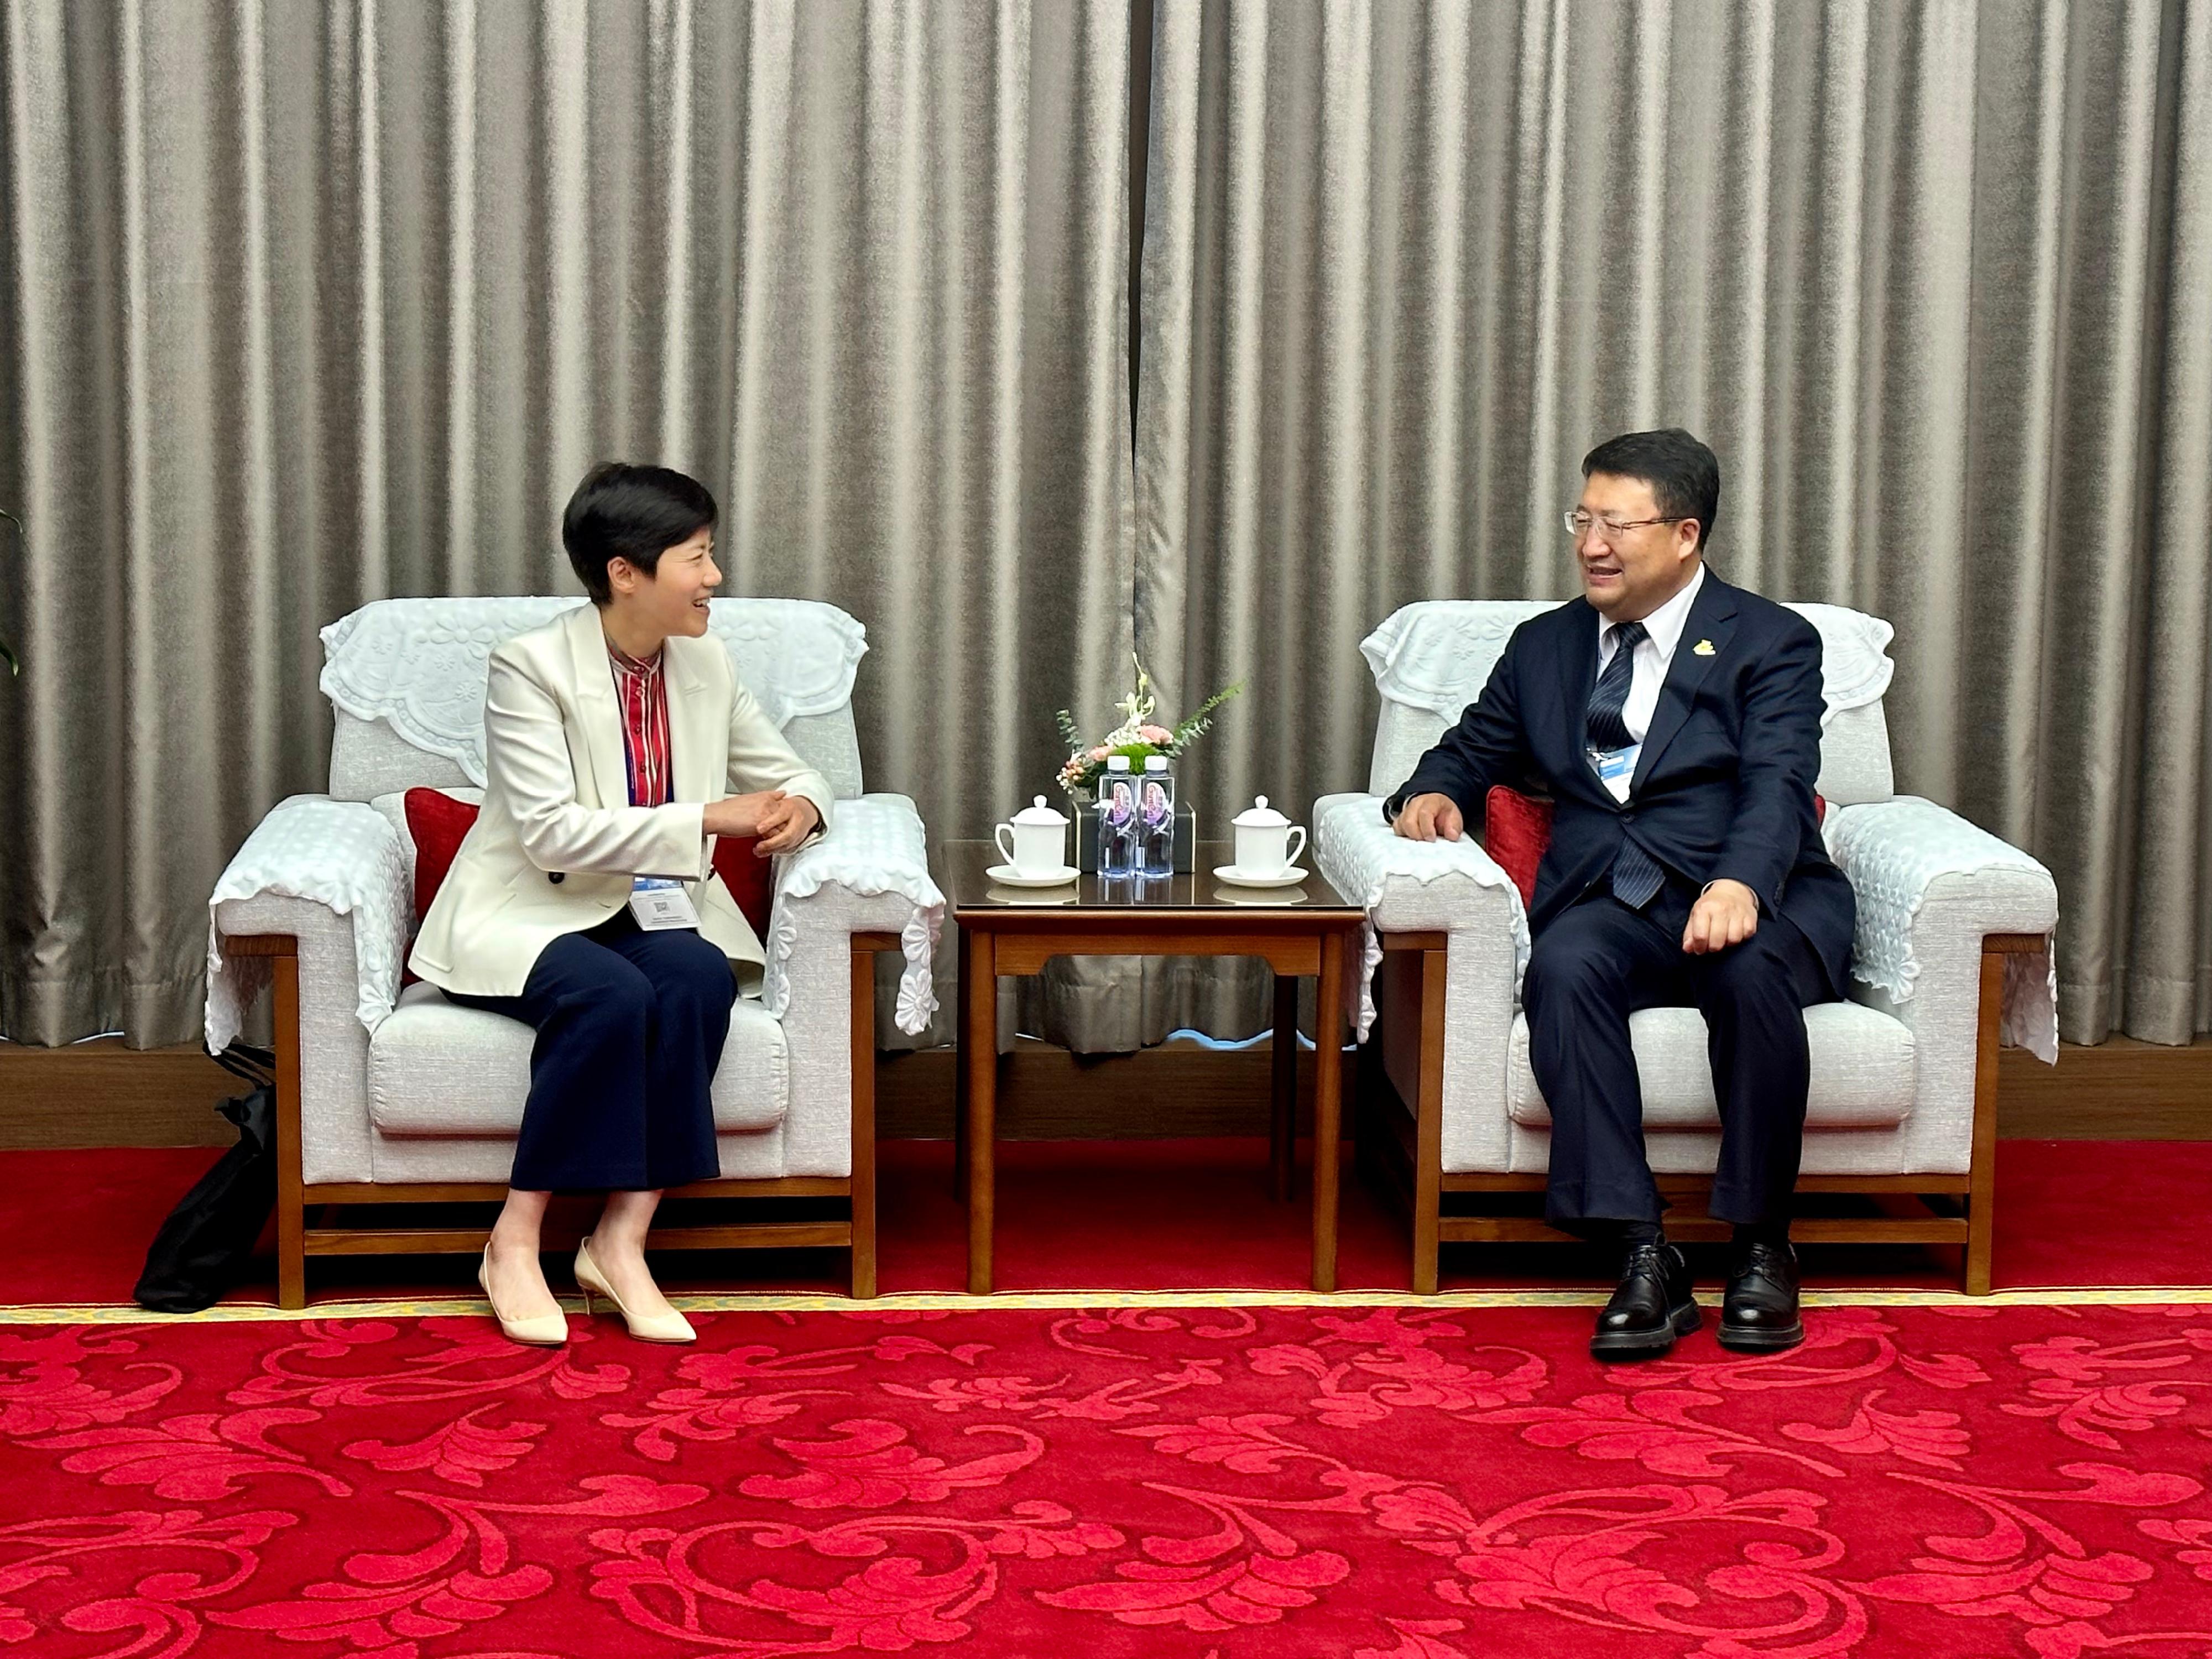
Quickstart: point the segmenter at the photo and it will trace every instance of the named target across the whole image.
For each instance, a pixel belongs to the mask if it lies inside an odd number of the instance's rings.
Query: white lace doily
[[[1919,969],[1911,951],[1911,926],[1932,882],[1942,875],[1995,870],[2016,871],[2050,886],[2052,879],[2040,862],[1948,810],[1917,797],[1900,796],[1888,801],[1837,808],[1830,812],[1822,830],[1830,854],[1849,877],[1857,902],[1851,975],[1901,1002],[1911,997]],[[2042,951],[2008,956],[2003,997],[2002,1039],[2055,1064],[2057,1045],[2055,960],[2047,933]]]
[[[1558,607],[1556,601],[1480,601],[1432,600],[1409,605],[1395,612],[1361,643],[1380,691],[1386,697],[1455,721],[1481,690],[1513,630],[1527,619]],[[1885,621],[1852,610],[1820,604],[1798,604],[1789,606],[1813,623],[1821,635],[1825,724],[1841,710],[1875,703],[1885,695],[1895,667],[1886,653],[1895,630]]]
[[[1365,913],[1356,1027],[1358,1041],[1365,1041],[1375,1018],[1371,980],[1382,956],[1374,917],[1388,881],[1395,878],[1425,884],[1447,876],[1463,875],[1481,886],[1503,889],[1509,896],[1515,946],[1516,992],[1529,957],[1530,936],[1526,911],[1519,891],[1510,877],[1473,838],[1421,842],[1398,836],[1382,817],[1380,796],[1354,794],[1325,797],[1315,805],[1315,860],[1338,891],[1362,906]]]
[[[798,941],[798,923],[791,905],[832,883],[864,896],[897,893],[915,907],[902,930],[902,969],[895,1018],[900,1030],[910,1035],[926,1030],[939,1004],[933,992],[932,962],[943,921],[945,897],[927,872],[923,825],[910,799],[896,794],[873,793],[837,803],[831,832],[788,857],[778,877],[765,954],[763,1001],[769,1012],[781,1018],[789,1001],[786,965]]]
[[[358,1016],[372,1032],[394,1006],[411,916],[411,872],[398,834],[383,815],[366,803],[338,802],[320,795],[297,795],[281,802],[261,821],[220,877],[210,897],[205,1030],[209,1048],[218,1054],[238,1036],[246,1008],[268,981],[267,958],[224,957],[214,912],[222,902],[269,894],[310,900],[355,918]]]
[[[582,601],[562,597],[389,599],[368,604],[321,631],[327,660],[319,685],[334,705],[362,720],[384,720],[416,747],[452,759],[475,784],[486,781],[483,714],[489,653],[499,643],[575,608]],[[712,601],[709,629],[729,652],[738,677],[780,728],[796,717],[834,713],[849,704],[859,660],[867,649],[865,629],[853,617],[823,602],[795,599],[720,599]]]

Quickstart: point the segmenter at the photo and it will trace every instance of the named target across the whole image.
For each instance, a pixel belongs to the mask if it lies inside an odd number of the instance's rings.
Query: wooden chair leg
[[[2003,987],[2007,951],[1985,948],[1981,963],[1968,1214],[1968,1240],[1964,1252],[1963,1287],[1967,1295],[1985,1296],[1992,1291],[1995,1167],[1997,1122],[1997,1082]]]
[[[289,1310],[306,1307],[304,1172],[301,1121],[301,1072],[297,957],[294,953],[274,956],[271,963],[275,997],[276,1109],[277,1176],[276,1229],[277,1268],[277,1306]]]
[[[877,1293],[876,1221],[877,1218],[876,1166],[874,996],[875,953],[855,946],[851,954],[851,1147],[850,1151],[851,1295],[856,1299],[872,1298]]]
[[[1444,1037],[1445,951],[1433,949],[1421,952],[1419,1055],[1413,1180],[1413,1285],[1416,1294],[1433,1294],[1438,1288],[1441,1209],[1441,1127]]]

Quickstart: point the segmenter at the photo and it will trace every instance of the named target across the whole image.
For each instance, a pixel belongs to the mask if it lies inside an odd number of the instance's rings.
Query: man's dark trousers
[[[1717,954],[1688,955],[1680,939],[1697,890],[1678,875],[1640,912],[1599,890],[1556,917],[1534,940],[1522,1000],[1529,1024],[1531,1066],[1553,1120],[1547,1218],[1571,1231],[1601,1232],[1605,1222],[1659,1222],[1663,1206],[1646,1163],[1640,1085],[1628,1032],[1632,1012],[1663,1006],[1698,1006],[1708,1024],[1711,1066],[1723,1128],[1709,1212],[1717,1219],[1747,1226],[1787,1222],[1799,1164],[1810,1066],[1802,1009],[1832,998],[1818,952],[1787,915],[1762,915],[1753,938]]]

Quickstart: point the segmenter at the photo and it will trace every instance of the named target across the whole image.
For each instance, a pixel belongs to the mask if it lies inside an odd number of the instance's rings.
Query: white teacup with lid
[[[1031,878],[1058,878],[1069,871],[1065,860],[1066,831],[1070,819],[1048,805],[1045,796],[1034,796],[1032,805],[995,827],[994,836],[1000,853],[1007,858],[1013,873]]]
[[[1266,795],[1259,795],[1253,805],[1231,820],[1235,832],[1236,872],[1242,876],[1267,879],[1287,876],[1306,845],[1307,832],[1304,826],[1294,825],[1280,811],[1270,806]]]

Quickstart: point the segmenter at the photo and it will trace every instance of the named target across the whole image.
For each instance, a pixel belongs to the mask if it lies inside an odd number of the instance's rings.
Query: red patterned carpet
[[[1304,1206],[1269,1203],[1251,1146],[1189,1142],[1010,1146],[1001,1188],[1000,1280],[1014,1291],[1091,1285],[1167,1293],[1167,1307],[957,1306],[963,1249],[943,1146],[894,1144],[884,1161],[883,1281],[935,1306],[702,1311],[696,1349],[652,1348],[581,1319],[568,1352],[520,1350],[439,1302],[296,1320],[241,1306],[204,1320],[118,1323],[148,1237],[210,1152],[0,1153],[0,1255],[15,1265],[0,1323],[0,1650],[66,1659],[264,1655],[398,1659],[895,1653],[1486,1659],[1514,1648],[1632,1659],[2208,1657],[2212,1627],[2212,1298],[2191,1288],[1959,1304],[1951,1262],[1917,1250],[1808,1252],[1810,1343],[1794,1355],[1735,1360],[1701,1333],[1662,1365],[1605,1370],[1585,1357],[1590,1310],[1498,1287],[1595,1288],[1604,1265],[1567,1249],[1452,1252],[1445,1280],[1487,1306],[1385,1305],[1407,1282],[1401,1224],[1346,1188],[1344,1297],[1335,1305],[1230,1307],[1211,1288],[1294,1297],[1304,1267]],[[2005,1143],[1999,1159],[1999,1285],[2203,1285],[2212,1279],[2212,1144]],[[691,1258],[665,1267],[709,1291],[834,1291],[842,1258],[809,1253]],[[465,1261],[319,1265],[319,1296],[473,1294]],[[1899,1299],[1852,1285],[1927,1286]]]
[[[1546,1308],[901,1311],[707,1314],[696,1349],[648,1348],[602,1320],[562,1352],[514,1349],[473,1317],[0,1328],[0,1641],[44,1658],[271,1653],[429,1659],[904,1652],[1467,1659],[1510,1651],[1770,1659],[1907,1654],[2180,1659],[2212,1647],[2212,1307],[1984,1306],[1816,1309],[1804,1350],[1762,1361],[1728,1358],[1701,1333],[1662,1365],[1601,1370],[1582,1356],[1588,1310]]]

